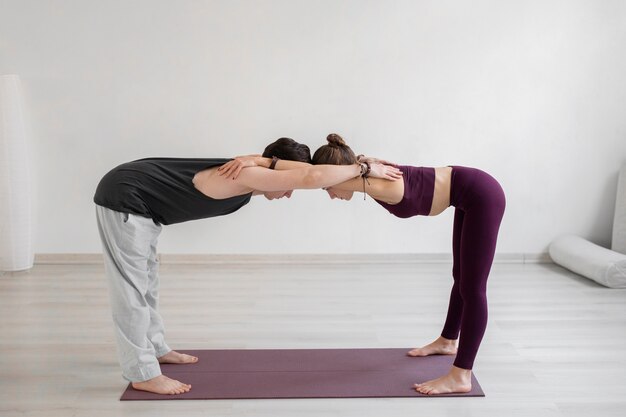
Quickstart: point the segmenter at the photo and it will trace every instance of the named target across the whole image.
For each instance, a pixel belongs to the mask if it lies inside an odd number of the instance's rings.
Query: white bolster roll
[[[549,253],[554,262],[572,271],[595,281],[598,283],[611,288],[626,288],[626,255],[602,247],[588,241],[580,237],[571,235],[566,235],[556,239],[550,244]]]

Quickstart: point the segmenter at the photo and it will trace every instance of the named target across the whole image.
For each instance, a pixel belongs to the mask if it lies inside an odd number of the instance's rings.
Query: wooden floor
[[[119,402],[119,397],[126,386],[117,364],[103,267],[96,265],[39,265],[27,273],[4,274],[0,279],[0,416],[133,416],[386,416],[569,416],[622,416],[626,410],[626,290],[608,290],[551,264],[495,264],[489,284],[490,314],[489,325],[474,370],[487,396],[483,398],[432,398]],[[161,311],[166,323],[168,343],[174,348],[297,348],[412,347],[427,343],[439,334],[445,314],[451,281],[449,264],[399,264],[391,265],[163,265],[161,269]]]

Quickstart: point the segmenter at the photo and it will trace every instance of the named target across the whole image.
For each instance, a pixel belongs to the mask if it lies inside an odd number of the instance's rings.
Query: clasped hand
[[[221,166],[217,170],[219,175],[228,178],[236,179],[243,168],[249,167],[260,166],[258,162],[262,155],[258,154],[250,154],[252,155],[237,156],[232,160]]]

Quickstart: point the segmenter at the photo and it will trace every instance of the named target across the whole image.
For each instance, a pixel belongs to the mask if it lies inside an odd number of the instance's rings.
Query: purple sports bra
[[[404,194],[402,200],[397,204],[390,204],[377,200],[375,200],[392,214],[401,218],[406,218],[418,215],[429,215],[431,208],[433,199],[435,182],[435,168],[425,167],[397,166],[403,172],[404,190]]]

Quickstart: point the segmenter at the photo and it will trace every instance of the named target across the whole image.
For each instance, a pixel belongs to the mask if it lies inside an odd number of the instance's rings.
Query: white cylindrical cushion
[[[615,213],[613,226],[612,245],[612,250],[626,255],[626,164],[621,169],[619,175],[615,209]]]
[[[580,237],[571,235],[568,235],[557,238],[550,244],[549,253],[554,262],[570,270],[593,280],[605,286],[612,288],[626,288],[626,255],[607,249],[592,243]]]
[[[32,268],[34,256],[32,245],[30,171],[27,148],[27,137],[19,77],[15,75],[0,76],[0,271],[17,271]]]

